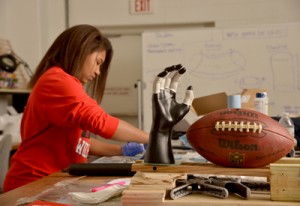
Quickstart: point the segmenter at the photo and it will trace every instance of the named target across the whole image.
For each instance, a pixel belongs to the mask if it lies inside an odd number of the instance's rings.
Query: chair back
[[[9,167],[10,152],[12,147],[12,135],[10,134],[5,134],[0,136],[0,192],[4,191],[3,190],[3,185],[5,177]]]

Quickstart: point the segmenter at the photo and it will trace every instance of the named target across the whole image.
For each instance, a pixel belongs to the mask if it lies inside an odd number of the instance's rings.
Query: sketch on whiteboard
[[[262,25],[245,28],[209,29],[193,29],[187,30],[169,31],[164,35],[158,35],[154,32],[147,32],[143,33],[142,41],[143,49],[143,70],[142,74],[145,85],[143,92],[143,123],[145,129],[150,128],[151,125],[149,120],[152,114],[150,97],[152,93],[151,83],[154,71],[161,69],[168,65],[180,63],[187,68],[187,76],[182,79],[183,89],[189,85],[193,86],[196,97],[199,97],[221,92],[225,92],[228,94],[240,93],[243,89],[256,88],[268,90],[269,102],[269,115],[275,116],[285,111],[289,112],[294,115],[300,115],[300,105],[299,101],[295,101],[295,96],[300,96],[300,68],[299,64],[300,46],[300,23],[286,24]],[[177,95],[180,100],[184,94],[184,90],[178,90]]]
[[[270,56],[270,61],[273,78],[273,87],[275,91],[293,91],[297,89],[297,84],[296,79],[298,75],[297,74],[297,70],[298,66],[292,53],[288,52],[276,52]],[[285,78],[281,77],[285,76]]]
[[[239,83],[239,87],[242,89],[247,88],[262,88],[262,84],[265,80],[265,77],[251,76],[245,76],[240,79],[238,83]]]
[[[190,61],[191,70],[191,74],[198,77],[211,78],[209,79],[223,78],[231,76],[236,75],[245,70],[246,59],[242,53],[233,49],[225,51],[219,52],[205,52],[201,51],[197,54],[193,55]]]

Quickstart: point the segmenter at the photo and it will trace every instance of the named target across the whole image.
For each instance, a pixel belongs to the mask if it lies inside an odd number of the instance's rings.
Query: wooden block
[[[132,177],[131,182],[129,189],[142,190],[169,190],[175,187],[175,180],[178,179],[186,179],[186,174],[180,173],[161,173],[141,172],[136,172],[136,174]]]
[[[164,190],[133,190],[127,189],[122,192],[122,205],[124,206],[143,205],[158,205],[164,201],[166,191]]]
[[[132,177],[131,184],[134,185],[172,185],[176,179],[183,178],[181,179],[186,179],[186,175],[183,173],[161,173],[143,172],[138,172]]]
[[[134,185],[130,184],[128,188],[128,189],[133,190],[159,190],[163,189],[166,190],[170,190],[175,187],[172,185]]]
[[[166,194],[166,191],[164,190],[151,190],[153,191],[147,190],[125,190],[122,192],[122,196],[126,196],[128,198],[138,198],[136,197],[149,198],[160,199],[160,201],[163,200]]]
[[[270,164],[271,175],[270,179],[271,189],[271,200],[297,201],[300,201],[300,159],[298,158],[284,158],[279,161],[272,164]]]

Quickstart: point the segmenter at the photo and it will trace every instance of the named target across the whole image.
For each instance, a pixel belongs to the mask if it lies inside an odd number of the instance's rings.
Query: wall
[[[24,1],[20,0],[0,0],[0,38],[9,40],[15,53],[16,53],[29,64],[30,68],[34,70],[41,58],[48,48],[54,39],[61,31],[65,29],[65,2],[60,0],[28,0]]]
[[[81,0],[70,0],[70,24],[87,23],[95,25],[104,26],[135,25],[184,23],[199,22],[215,21],[217,27],[237,26],[249,24],[274,23],[280,23],[300,20],[299,8],[300,2],[296,0],[242,0],[182,0],[151,0],[154,4],[154,10],[153,14],[143,15],[133,15],[129,14],[129,0],[89,0],[88,2]]]
[[[124,39],[114,41],[125,45],[126,38],[135,38],[140,41],[140,34],[144,29],[165,28],[188,25],[197,27],[204,22],[214,22],[216,27],[220,28],[225,27],[247,26],[261,24],[277,23],[300,22],[300,1],[296,0],[211,0],[154,0],[153,14],[141,15],[131,15],[129,12],[129,0],[71,0],[65,1],[59,0],[0,0],[0,38],[9,39],[16,53],[26,61],[33,70],[56,36],[66,28],[66,17],[65,4],[67,1],[69,9],[69,26],[82,23],[87,23],[97,26],[108,34],[112,31],[125,35]],[[130,79],[126,85],[122,85],[122,87],[130,88],[132,102],[127,103],[132,111],[129,119],[135,122],[137,112],[136,103],[137,99],[134,86],[137,80],[142,78],[141,73],[141,59],[124,59],[116,59],[112,70],[119,71],[120,69],[124,70],[121,76],[128,74],[125,79]],[[133,57],[139,58],[141,55],[141,49],[137,43],[135,47],[129,48],[124,48],[121,52],[130,52]],[[127,82],[123,78],[119,78],[118,72],[114,72],[108,84],[111,87],[115,87],[115,83]],[[129,108],[121,108],[125,114]],[[111,112],[120,113],[113,108]],[[125,66],[130,64],[130,70]]]
[[[135,25],[170,24],[201,22],[215,22],[216,27],[226,27],[252,25],[270,23],[280,23],[300,21],[300,1],[296,0],[233,0],[212,0],[208,1],[204,0],[154,0],[154,13],[147,15],[129,15],[129,0],[89,0],[88,2],[84,0],[69,0],[69,22],[70,26],[81,23],[87,23],[103,27],[110,27],[117,28],[121,26]],[[59,0],[0,0],[0,38],[9,39],[15,51],[28,62],[33,69],[54,39],[60,32],[66,28],[65,1]]]

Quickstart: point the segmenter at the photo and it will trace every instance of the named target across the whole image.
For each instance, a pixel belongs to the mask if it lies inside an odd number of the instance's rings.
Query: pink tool
[[[121,181],[119,182],[118,182],[110,184],[106,184],[102,186],[94,188],[91,189],[92,192],[94,192],[105,189],[112,186],[116,185],[120,185],[121,186],[127,183],[125,181]]]

